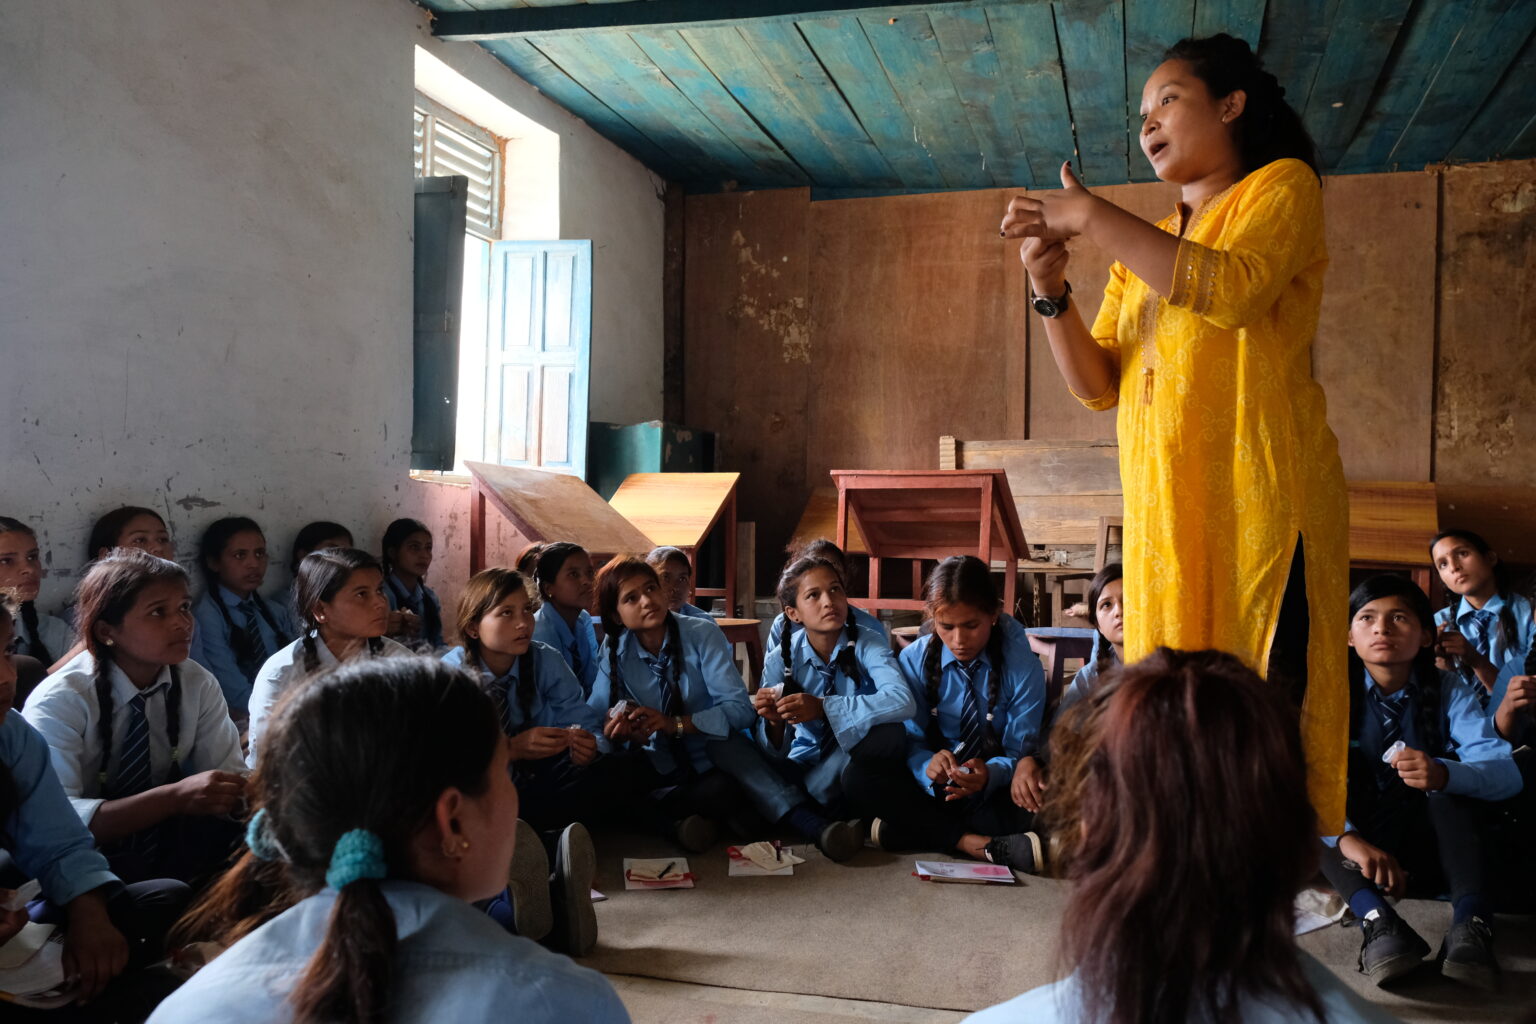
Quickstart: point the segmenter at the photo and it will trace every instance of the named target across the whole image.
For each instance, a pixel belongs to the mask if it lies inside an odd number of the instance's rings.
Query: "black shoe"
[[[816,841],[817,848],[829,859],[835,862],[847,861],[863,847],[862,829],[858,821],[832,821],[824,827]]]
[[[905,852],[918,849],[920,845],[918,841],[890,819],[874,818],[870,824],[869,838],[879,849],[890,852]]]
[[[525,820],[519,819],[516,826],[516,837],[512,862],[509,867],[508,883],[517,934],[535,941],[545,939],[553,925],[553,914],[550,901],[550,873],[548,856],[537,831]]]
[[[1492,948],[1493,937],[1491,926],[1480,917],[1472,916],[1465,921],[1453,925],[1444,939],[1439,955],[1441,959],[1441,973],[1445,976],[1484,990],[1491,990],[1497,987],[1499,970]]]
[[[573,957],[585,956],[595,947],[597,939],[597,921],[591,898],[592,885],[596,868],[595,850],[589,833],[581,823],[573,823],[564,830],[557,844],[554,875],[550,888],[554,922],[551,944]]]
[[[1361,921],[1363,940],[1358,962],[1360,970],[1378,986],[1382,986],[1417,969],[1431,950],[1426,941],[1396,913],[1382,913],[1375,918]]]
[[[675,823],[673,830],[673,839],[688,852],[701,853],[712,847],[718,839],[718,828],[712,820],[701,815],[690,815]]]
[[[1030,874],[1042,874],[1046,866],[1045,844],[1038,833],[1028,832],[1019,834],[995,837],[986,844],[985,851],[989,859],[995,864],[1002,865],[1014,870]]]

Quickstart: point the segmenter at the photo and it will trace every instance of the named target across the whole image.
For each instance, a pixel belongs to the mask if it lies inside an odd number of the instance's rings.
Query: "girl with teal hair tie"
[[[349,662],[292,693],[273,717],[250,793],[257,810],[247,827],[247,852],[180,923],[181,940],[206,939],[233,944],[155,1010],[155,1022],[251,1019],[414,1021],[476,1019],[494,1005],[511,1020],[623,1022],[629,1018],[606,978],[501,927],[473,905],[503,891],[517,840],[518,795],[509,773],[509,749],[489,698],[468,675],[428,658],[399,657]]]

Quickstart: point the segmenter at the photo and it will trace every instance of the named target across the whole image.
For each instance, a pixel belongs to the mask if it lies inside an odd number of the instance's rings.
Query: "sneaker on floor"
[[[548,935],[553,925],[553,915],[550,901],[549,882],[550,871],[548,856],[538,833],[526,820],[518,819],[516,827],[515,847],[508,877],[508,887],[512,902],[516,931],[521,936],[538,942]]]
[[[573,823],[563,831],[557,843],[554,875],[550,890],[554,918],[551,944],[571,956],[585,956],[595,947],[597,939],[597,921],[591,898],[591,893],[596,867],[595,850],[588,830],[581,823]]]
[[[1386,913],[1361,922],[1363,936],[1358,968],[1378,986],[1383,986],[1419,968],[1430,949],[1427,943],[1410,925],[1395,913]]]
[[[835,862],[844,862],[854,856],[863,846],[862,829],[858,821],[832,821],[822,829],[816,841],[817,848],[829,859]]]
[[[1492,927],[1480,917],[1472,916],[1465,921],[1453,925],[1445,937],[1439,954],[1441,961],[1441,973],[1445,976],[1481,989],[1490,990],[1498,987],[1499,969],[1493,951]]]
[[[712,847],[718,839],[718,828],[712,820],[701,815],[691,815],[676,822],[673,829],[673,839],[688,852],[701,853]]]
[[[1002,865],[1014,870],[1030,874],[1042,874],[1047,866],[1044,844],[1040,835],[1034,832],[993,837],[987,844],[984,850],[992,863]]]

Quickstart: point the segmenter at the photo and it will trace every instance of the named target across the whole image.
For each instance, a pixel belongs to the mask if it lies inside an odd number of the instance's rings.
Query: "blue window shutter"
[[[416,178],[414,213],[414,274],[413,409],[411,469],[449,472],[454,466],[457,405],[458,363],[468,182],[465,176]]]

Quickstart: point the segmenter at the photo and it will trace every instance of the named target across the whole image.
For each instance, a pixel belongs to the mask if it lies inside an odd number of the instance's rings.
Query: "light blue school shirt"
[[[1529,650],[1536,631],[1530,602],[1523,595],[1511,594],[1507,600],[1503,595],[1495,594],[1483,607],[1487,629],[1474,624],[1479,612],[1463,597],[1458,597],[1456,601],[1435,613],[1436,627],[1444,627],[1454,619],[1460,632],[1473,642],[1473,646],[1497,668],[1501,668],[1512,656]],[[1512,643],[1505,640],[1500,613],[1507,608],[1514,620],[1516,633]]]
[[[1087,1019],[1081,984],[1075,974],[1063,980],[1036,988],[1007,1002],[982,1010],[965,1018],[962,1024],[1083,1024]],[[1300,966],[1323,1008],[1325,1024],[1396,1024],[1398,1019],[1359,997],[1334,974],[1307,953],[1298,951]],[[1245,1024],[1315,1024],[1316,1020],[1307,1010],[1272,997],[1245,999],[1237,1015]]]
[[[876,726],[888,723],[902,723],[913,716],[917,705],[883,632],[858,627],[853,651],[859,666],[858,679],[850,678],[840,665],[833,670],[830,695],[819,667],[829,665],[815,650],[803,628],[793,633],[790,646],[792,676],[806,693],[822,698],[824,718],[785,726],[783,741],[774,753],[806,766],[821,761],[821,746],[829,728],[841,750],[850,751]],[[764,686],[780,686],[785,671],[780,645],[772,645],[766,653],[762,679]],[[846,629],[833,656],[833,664],[848,644]],[[766,730],[759,729],[759,742],[766,744]]]
[[[44,898],[61,907],[83,894],[104,886],[121,887],[119,879],[112,873],[104,856],[95,847],[95,840],[71,804],[52,765],[48,743],[17,711],[10,711],[0,725],[0,762],[9,767],[18,800],[16,809],[2,825],[10,840],[5,848],[23,875],[39,880]]]
[[[590,696],[598,674],[599,653],[592,618],[586,610],[578,612],[574,633],[551,603],[546,602],[536,611],[534,639],[558,651],[580,681],[584,693]]]
[[[1057,718],[1071,707],[1086,697],[1096,688],[1101,674],[1095,657],[1091,656],[1074,675],[1059,701],[1055,714]],[[1110,668],[1119,663],[1118,657],[1114,655],[1111,647]],[[1099,649],[1096,644],[1095,651]]]
[[[213,590],[203,593],[193,606],[196,634],[192,658],[212,673],[218,681],[232,715],[237,718],[246,716],[253,683],[241,670],[232,647],[230,623],[237,629],[244,629],[245,616],[239,607],[241,599],[222,585],[216,585],[217,598]],[[256,659],[258,666],[278,651],[297,634],[287,607],[253,593],[252,598],[265,608],[284,635],[279,636],[258,609],[256,616],[257,627],[263,643],[263,650]],[[221,614],[214,600],[220,600],[229,613],[229,624]]]
[[[445,1022],[499,1020],[546,1024],[619,1024],[630,1020],[614,989],[602,975],[506,930],[469,904],[423,884],[403,881],[385,881],[380,885],[396,921],[397,943],[390,979],[389,1020],[394,1024],[441,1024]],[[303,900],[235,943],[164,1000],[149,1019],[155,1024],[268,1024],[293,1017],[289,997],[326,934],[337,893],[328,887]]]
[[[1488,711],[1490,722],[1505,698],[1510,684],[1514,677],[1527,674],[1525,669],[1528,651],[1522,651],[1509,658],[1501,669],[1490,696]],[[1526,717],[1527,723],[1522,735],[1511,738],[1511,746],[1516,747],[1526,744],[1536,745],[1536,724],[1531,721],[1532,717],[1528,711]]]
[[[850,603],[849,608],[851,618],[856,622],[862,631],[872,631],[889,640],[884,625],[875,615],[860,607]],[[803,628],[801,624],[793,622],[781,611],[771,623],[767,643],[770,648],[779,648],[783,629],[788,626],[792,633],[799,633]]]
[[[493,676],[490,670],[478,665],[474,667],[487,691],[506,687],[507,720],[502,725],[510,727],[510,736],[532,727],[565,728],[575,724],[596,736],[601,736],[603,720],[586,702],[580,683],[556,650],[534,640],[531,648],[534,658],[535,688],[529,717],[525,718],[518,695],[522,658],[515,659],[512,668],[502,677]],[[446,664],[464,668],[466,653],[463,647],[455,647],[440,659]]]
[[[675,613],[684,616],[711,619],[714,617],[707,611],[695,605],[685,602],[684,605]]]
[[[1492,802],[1505,800],[1519,793],[1524,783],[1512,758],[1512,747],[1496,734],[1491,718],[1483,712],[1473,692],[1450,673],[1441,672],[1441,726],[1447,751],[1455,754],[1455,759],[1438,756],[1434,759],[1445,766],[1449,775],[1443,792]],[[1371,692],[1377,685],[1367,669],[1363,676],[1361,698],[1363,702],[1357,746],[1372,766],[1379,761],[1387,746],[1382,740],[1380,719],[1372,704]],[[1394,695],[1406,704],[1401,717],[1403,741],[1411,748],[1423,749],[1417,734],[1414,700],[1404,688]],[[1375,785],[1374,779],[1349,779],[1349,785]],[[1324,837],[1328,845],[1336,845],[1337,837]],[[1353,825],[1346,820],[1346,833]]]
[[[670,732],[650,737],[644,747],[654,767],[665,776],[678,768],[672,751],[678,744],[684,749],[695,770],[702,773],[714,767],[705,747],[710,739],[723,739],[757,719],[733,657],[732,648],[716,625],[699,619],[672,615],[682,647],[679,686],[682,703],[698,733],[675,741]],[[607,640],[588,705],[605,719],[614,700],[627,698],[644,706],[664,711],[661,691],[634,635],[626,630],[619,639],[618,664],[621,680],[616,686],[610,675]],[[661,651],[677,660],[669,631]]]
[[[29,639],[20,610],[14,614],[14,634],[13,645],[14,653],[35,657],[42,661],[46,670],[71,650],[77,641],[77,635],[69,623],[58,617],[38,612],[37,617],[37,639],[47,650],[48,657],[43,659],[41,650]]]
[[[991,731],[1001,744],[1001,753],[987,760],[988,778],[984,792],[986,796],[1009,785],[1018,759],[1038,752],[1047,685],[1042,664],[1030,646],[1024,627],[1009,615],[1001,615],[996,628],[1003,631],[1002,674],[997,703],[992,713]],[[937,718],[939,729],[950,750],[959,741],[965,689],[971,688],[978,712],[986,719],[993,667],[990,655],[984,651],[977,659],[981,664],[973,679],[946,646],[932,633],[910,644],[897,659],[916,704],[916,712],[906,723],[909,768],[925,792],[932,783],[925,772],[936,751],[930,748],[928,725],[934,709],[928,704],[925,662],[931,644],[941,644]],[[970,759],[970,752],[962,752],[961,761]]]
[[[403,607],[417,615],[421,623],[423,632],[420,638],[435,649],[446,647],[443,632],[441,604],[434,591],[419,581],[413,589],[406,591],[402,582],[392,572],[386,579],[385,591],[390,611],[396,611]],[[429,601],[437,613],[437,627],[433,633],[426,633],[429,624],[425,607]]]

